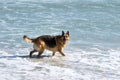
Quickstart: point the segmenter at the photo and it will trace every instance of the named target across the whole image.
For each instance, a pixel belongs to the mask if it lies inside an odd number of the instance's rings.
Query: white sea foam
[[[21,80],[24,76],[24,79],[34,80],[33,79],[41,80],[45,79],[46,80],[68,80],[66,79],[73,80],[102,80],[119,80],[120,76],[119,67],[120,67],[119,65],[120,59],[119,61],[120,56],[119,51],[114,50],[110,50],[106,51],[110,54],[102,54],[100,50],[96,52],[82,51],[80,52],[82,53],[76,52],[72,54],[66,52],[66,57],[63,57],[57,53],[56,56],[52,57],[51,56],[47,56],[49,52],[47,51],[45,51],[45,55],[47,55],[40,58],[30,58],[27,56],[25,56],[22,54],[12,55],[8,55],[8,53],[4,51],[0,51],[1,54],[2,52],[3,58],[1,55],[0,60],[0,67],[1,73],[0,71],[1,77],[1,79],[4,80],[6,79],[9,80],[9,78],[15,80],[17,76],[17,80]],[[24,56],[16,56],[18,55],[22,55]],[[24,50],[19,50],[19,52],[22,51]],[[13,74],[10,74],[11,73]],[[6,75],[8,76],[5,76]]]

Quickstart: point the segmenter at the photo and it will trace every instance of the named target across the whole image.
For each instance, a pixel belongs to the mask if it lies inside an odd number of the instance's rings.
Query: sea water
[[[0,79],[3,80],[120,80],[120,0],[0,0]],[[34,38],[43,35],[60,35],[62,32],[62,30],[66,32],[66,31],[70,31],[70,40],[67,45],[65,49],[64,48],[65,57],[62,57],[58,52],[53,58],[51,52],[46,50],[43,55],[39,58],[36,57],[37,53],[34,54],[33,58],[29,58],[29,52],[33,49],[32,44],[27,43],[23,41],[22,37],[25,35],[29,36],[30,38]]]

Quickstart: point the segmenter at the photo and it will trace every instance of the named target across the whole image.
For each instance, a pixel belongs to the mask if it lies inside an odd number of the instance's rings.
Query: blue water
[[[67,60],[65,57],[65,63],[69,64],[71,70],[74,70],[70,72],[73,72],[79,70],[81,70],[79,72],[75,73],[76,74],[72,77],[73,73],[68,75],[70,76],[64,75],[63,79],[68,79],[68,78],[72,80],[101,80],[100,78],[103,77],[103,79],[102,80],[119,80],[120,78],[120,69],[119,71],[120,65],[120,53],[119,55],[120,49],[120,1],[118,0],[6,0],[0,0],[0,55],[0,69],[4,68],[3,67],[3,63],[5,66],[5,70],[4,70],[0,74],[0,75],[3,74],[2,79],[5,80],[9,80],[9,77],[13,79],[13,80],[16,78],[10,77],[9,73],[11,73],[11,71],[9,71],[9,66],[10,66],[12,70],[13,68],[14,67],[14,71],[19,68],[12,65],[13,64],[9,65],[6,65],[10,63],[6,63],[3,61],[9,61],[10,58],[14,64],[14,60],[17,60],[16,65],[19,65],[19,61],[21,62],[20,66],[22,66],[29,67],[24,65],[32,59],[24,59],[20,57],[20,60],[16,58],[18,58],[22,55],[28,55],[29,51],[32,50],[32,45],[24,42],[22,39],[23,35],[27,35],[32,38],[42,35],[50,34],[51,35],[60,35],[62,30],[66,31],[70,31],[70,41],[69,41],[67,46],[64,51],[68,55]],[[52,61],[47,60],[43,60],[43,62],[48,62],[45,64],[41,64],[38,59],[39,66],[43,66],[47,67],[46,64],[48,65],[48,64],[54,68],[51,62]],[[16,74],[15,72],[14,76],[20,77],[16,80],[22,80],[22,76],[23,76],[27,79],[26,74],[24,75],[24,71],[23,74],[21,73],[17,75]],[[5,71],[8,70],[8,74],[8,79],[5,79],[5,74],[7,74],[3,72]],[[61,70],[61,65],[61,64],[57,65],[60,69],[57,73],[61,73],[62,68]],[[58,76],[54,77],[56,78],[50,78],[52,80],[58,80]],[[33,75],[32,73],[28,71],[25,72],[31,75]],[[79,74],[82,76],[77,78],[75,76]],[[92,65],[88,63],[93,63],[95,60],[95,65]],[[31,79],[31,80],[36,79],[34,75]],[[30,62],[32,64],[28,63],[30,66],[35,63]],[[46,54],[51,52],[45,52]],[[55,72],[51,72],[52,75]],[[46,75],[45,76],[49,78],[50,77]],[[88,62],[91,60],[93,62]],[[44,79],[41,75],[40,77]],[[72,60],[72,64],[70,63]],[[32,66],[32,67],[36,67],[36,66]],[[67,66],[68,71],[69,71],[68,67]],[[67,71],[65,71],[65,75],[66,73]],[[72,58],[73,60],[69,59]],[[71,65],[74,64],[75,66]],[[26,61],[26,63],[23,62]],[[47,71],[46,74],[48,73]],[[89,72],[90,74],[87,73]],[[38,73],[41,74],[43,73]],[[40,80],[42,79],[37,79]]]

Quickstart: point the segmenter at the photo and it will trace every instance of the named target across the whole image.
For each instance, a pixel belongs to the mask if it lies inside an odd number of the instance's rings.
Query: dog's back
[[[46,45],[47,46],[53,48],[57,46],[56,42],[56,38],[57,37],[48,35],[45,35],[38,37],[38,39],[44,41]]]

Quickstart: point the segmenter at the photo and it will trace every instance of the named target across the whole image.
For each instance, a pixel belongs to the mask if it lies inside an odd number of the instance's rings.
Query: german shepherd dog
[[[66,43],[69,39],[69,31],[66,32],[66,34],[63,30],[62,32],[62,35],[53,36],[49,35],[45,35],[37,37],[37,38],[32,39],[28,38],[25,34],[23,37],[23,40],[29,43],[33,43],[34,45],[33,46],[34,50],[31,51],[29,55],[31,57],[33,56],[31,55],[35,52],[38,52],[38,57],[40,57],[42,53],[43,53],[45,49],[49,50],[53,52],[52,55],[53,57],[57,51],[63,56],[65,56],[65,54],[63,52],[63,48],[65,47]]]

